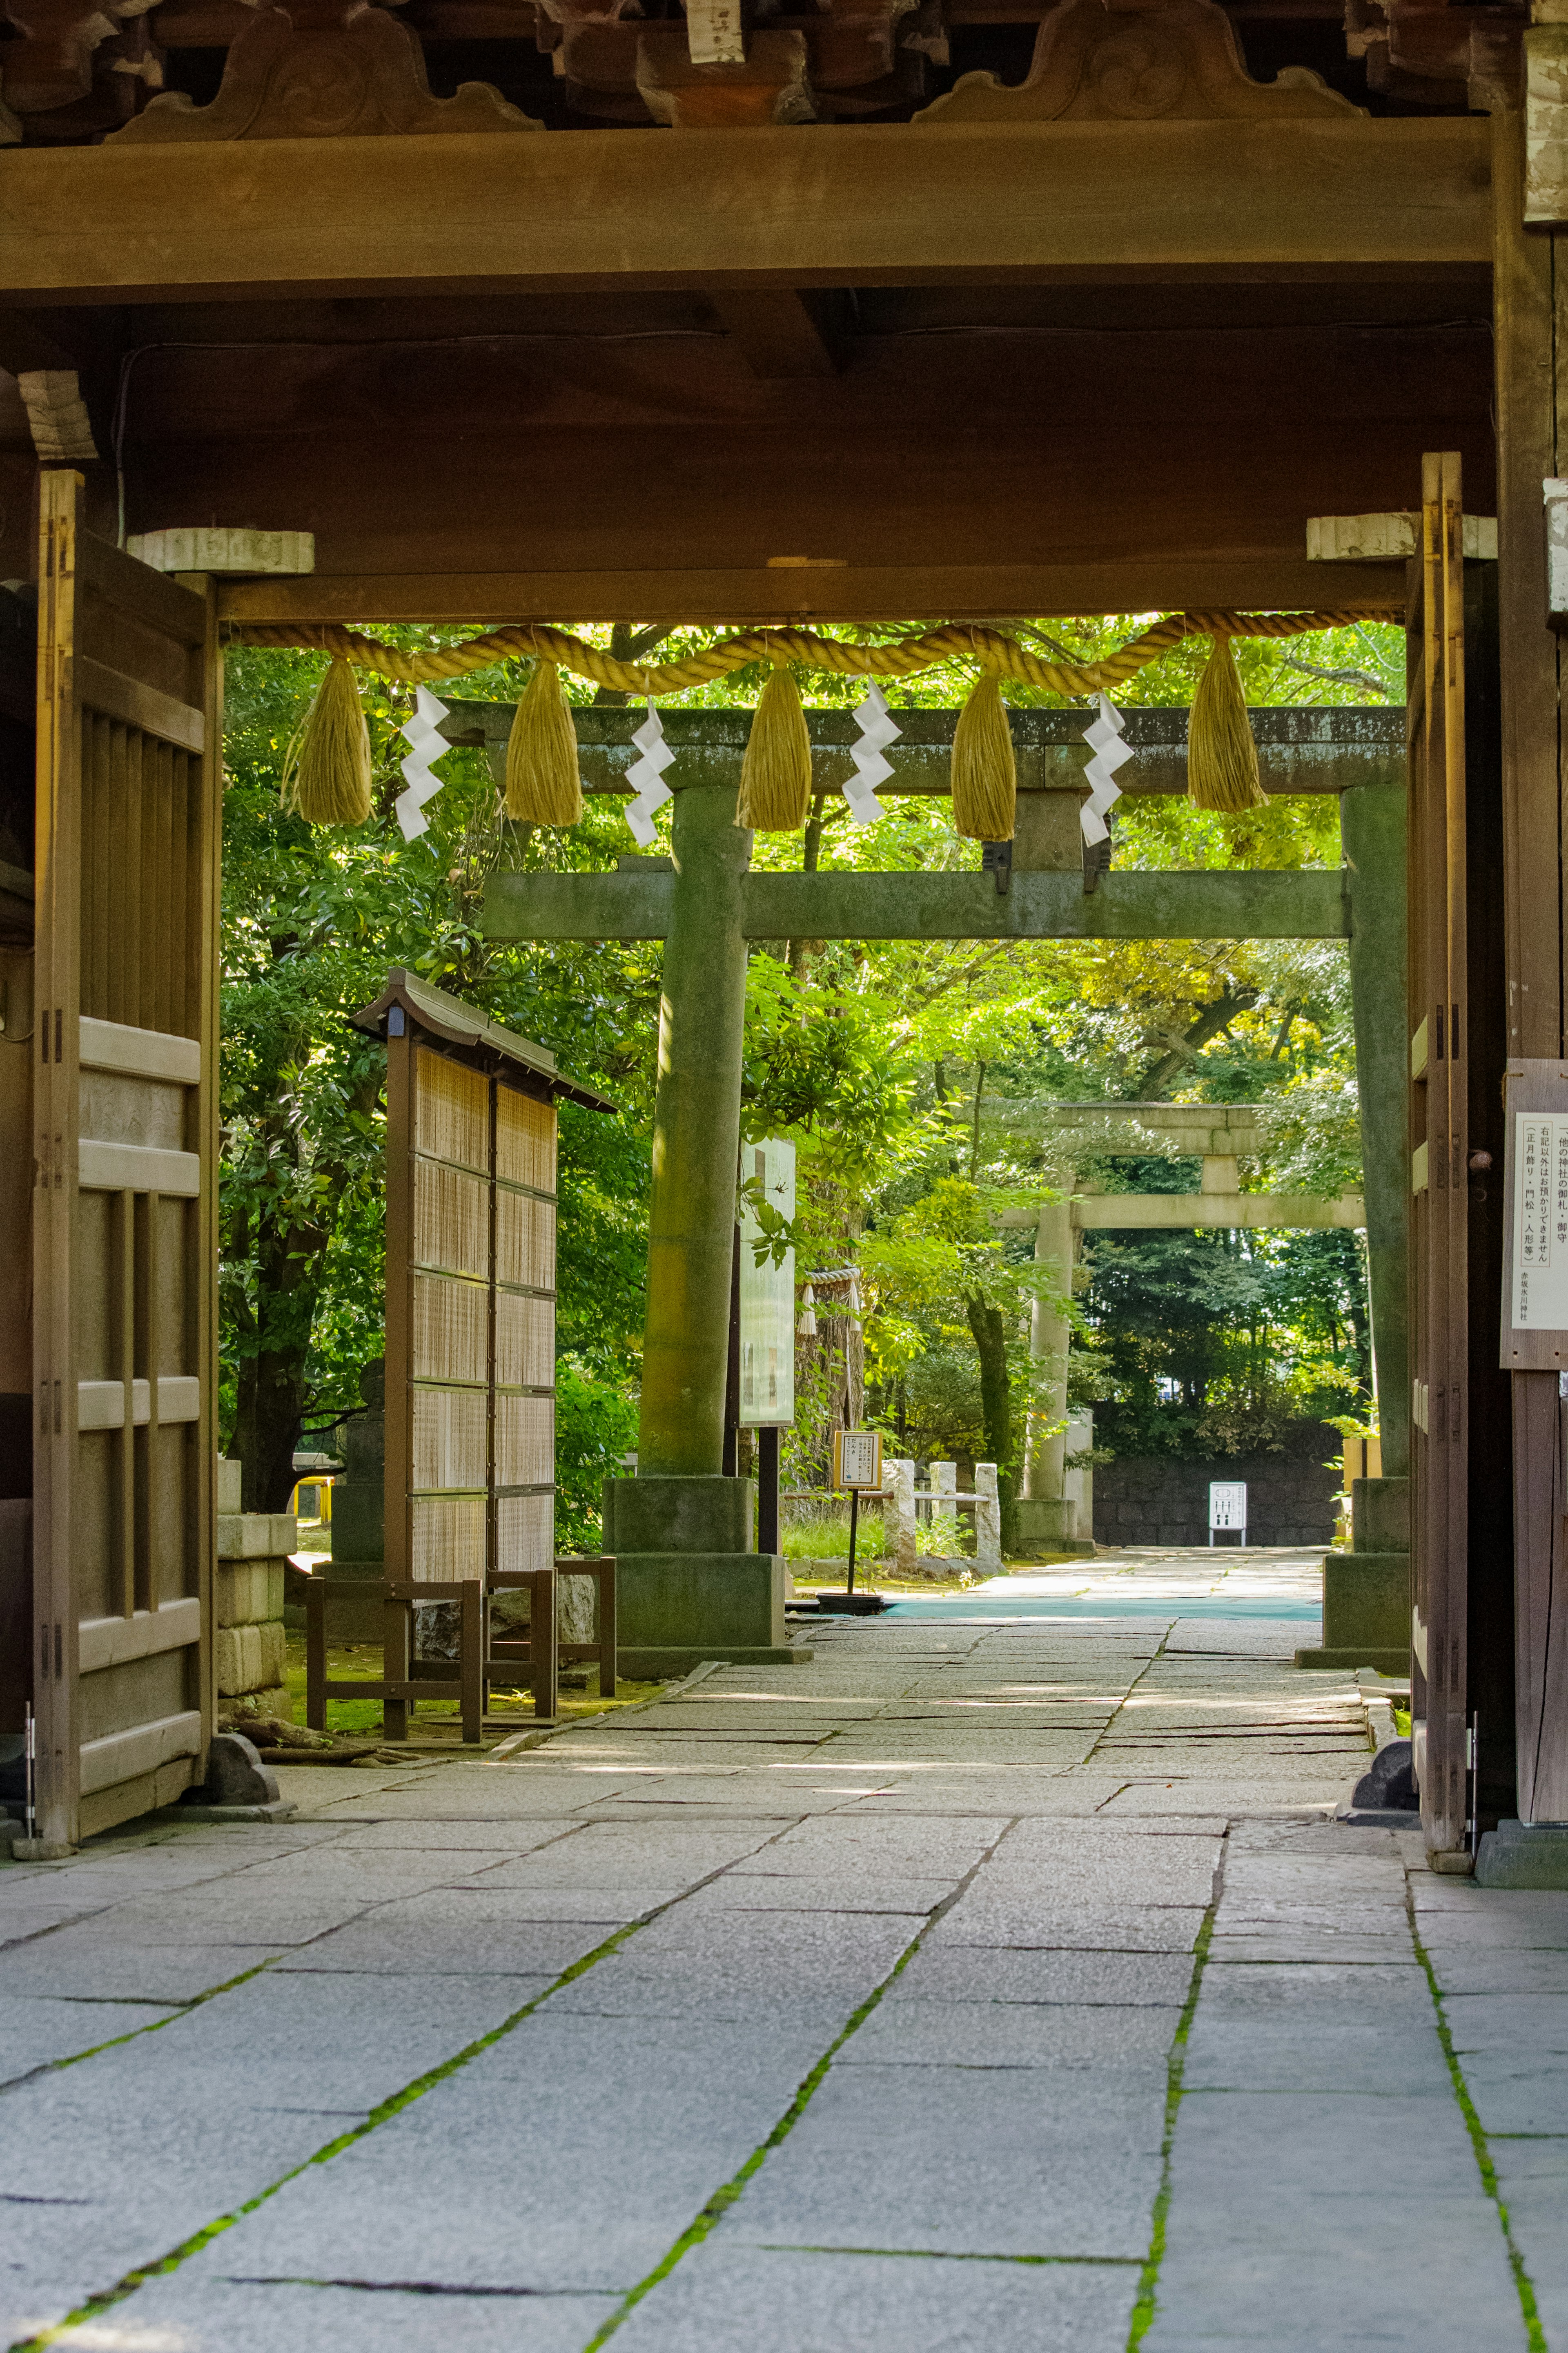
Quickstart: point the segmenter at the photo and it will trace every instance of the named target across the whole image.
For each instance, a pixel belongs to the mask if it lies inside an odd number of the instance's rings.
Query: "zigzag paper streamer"
[[[1115,780],[1116,770],[1133,756],[1133,748],[1122,740],[1123,719],[1103,692],[1098,697],[1099,716],[1086,731],[1083,741],[1092,747],[1093,754],[1082,772],[1093,789],[1079,811],[1084,842],[1091,845],[1106,839],[1110,831],[1104,815],[1121,792]]]
[[[627,773],[627,783],[637,788],[636,797],[623,811],[626,822],[639,846],[646,849],[655,838],[654,812],[672,797],[671,788],[663,783],[662,772],[677,755],[665,739],[661,721],[649,697],[647,720],[631,737],[641,756]]]
[[[843,787],[853,822],[859,825],[875,822],[886,814],[872,787],[892,774],[891,765],[883,755],[885,747],[902,733],[900,728],[891,719],[881,691],[873,683],[855,713],[860,723],[861,733],[852,752],[857,776]]]
[[[439,732],[438,722],[446,716],[448,708],[423,685],[416,689],[416,712],[399,731],[414,748],[400,765],[407,787],[394,804],[405,841],[412,841],[429,828],[423,812],[424,804],[442,788],[442,780],[434,776],[429,760],[452,748]]]

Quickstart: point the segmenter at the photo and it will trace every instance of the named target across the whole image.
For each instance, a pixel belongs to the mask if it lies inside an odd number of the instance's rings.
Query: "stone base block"
[[[616,1478],[605,1482],[604,1547],[616,1556],[649,1554],[706,1556],[748,1554],[753,1540],[755,1490],[752,1481],[721,1476],[639,1477]]]
[[[784,1662],[805,1655],[787,1643],[784,1613],[787,1577],[783,1556],[740,1551],[699,1553],[649,1552],[617,1553],[617,1643],[620,1672],[635,1681],[686,1672],[710,1659],[734,1663]]]
[[[219,1561],[279,1559],[298,1547],[298,1521],[290,1514],[218,1514],[216,1520],[216,1556]]]
[[[1301,1669],[1325,1669],[1350,1672],[1367,1667],[1385,1675],[1402,1675],[1408,1670],[1409,1648],[1407,1643],[1400,1651],[1379,1650],[1363,1644],[1335,1648],[1299,1649],[1294,1652],[1294,1665]]]
[[[1323,1567],[1322,1645],[1321,1652],[1298,1654],[1297,1664],[1375,1668],[1388,1673],[1406,1672],[1410,1645],[1411,1579],[1410,1556],[1407,1551],[1335,1550],[1327,1553]]]
[[[1405,1476],[1354,1480],[1352,1483],[1352,1516],[1354,1532],[1354,1549],[1359,1553],[1408,1552],[1410,1542],[1409,1481]]]
[[[285,1594],[285,1561],[281,1556],[274,1559],[218,1560],[215,1583],[215,1610],[216,1626],[222,1628],[283,1620]]]
[[[1481,1835],[1475,1873],[1477,1885],[1492,1889],[1568,1890],[1568,1824],[1526,1824],[1515,1820],[1504,1820],[1495,1831]]]
[[[259,1624],[233,1625],[217,1629],[215,1637],[215,1659],[218,1694],[226,1698],[256,1691],[275,1688],[283,1683],[286,1661],[286,1632],[280,1619]]]
[[[1016,1540],[1021,1547],[1048,1547],[1055,1550],[1092,1555],[1096,1549],[1092,1540],[1082,1536],[1079,1528],[1079,1506],[1075,1501],[1065,1499],[1019,1498],[1014,1505]]]

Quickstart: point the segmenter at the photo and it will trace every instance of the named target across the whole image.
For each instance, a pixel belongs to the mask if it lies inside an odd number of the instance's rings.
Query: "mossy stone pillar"
[[[1408,1669],[1411,1614],[1409,1486],[1410,1379],[1408,1345],[1408,1022],[1406,1011],[1406,793],[1403,784],[1351,787],[1341,794],[1342,843],[1351,913],[1350,956],[1365,1198],[1373,1356],[1384,1476],[1352,1484],[1352,1546],[1330,1552],[1324,1562],[1322,1645],[1295,1653],[1298,1665],[1405,1672]]]
[[[736,825],[736,786],[682,782],[680,763],[672,767],[674,892],[663,963],[637,1477],[606,1482],[604,1547],[616,1556],[620,1672],[633,1678],[682,1673],[709,1658],[752,1664],[806,1656],[785,1643],[784,1561],[752,1550],[753,1484],[722,1474],[732,1256],[736,1206],[747,950],[742,894],[752,837]]]

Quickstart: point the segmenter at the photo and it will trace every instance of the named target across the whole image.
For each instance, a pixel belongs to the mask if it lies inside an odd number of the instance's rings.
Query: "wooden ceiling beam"
[[[512,140],[472,134],[9,150],[0,153],[0,285],[15,305],[198,299],[624,288],[733,289],[995,283],[1391,277],[1474,268],[1490,259],[1489,121],[1475,118],[796,126],[626,136],[614,131]]]
[[[802,621],[879,621],[1061,617],[1157,609],[1368,609],[1404,604],[1404,565],[1309,564],[1304,557],[1252,550],[1230,558],[1158,554],[1099,564],[894,568],[846,565],[816,569],[349,576],[317,575],[219,583],[219,617],[231,621],[437,622],[475,624],[534,619],[581,623],[622,620],[781,625]]]

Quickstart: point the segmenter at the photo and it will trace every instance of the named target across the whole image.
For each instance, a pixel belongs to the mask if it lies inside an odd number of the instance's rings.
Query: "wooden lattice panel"
[[[555,1204],[499,1186],[496,1194],[496,1279],[501,1282],[552,1292],[555,1279]]]
[[[413,1377],[416,1380],[439,1380],[484,1386],[488,1378],[489,1288],[479,1282],[418,1273],[413,1277]]]
[[[497,1489],[552,1484],[553,1477],[553,1399],[548,1397],[519,1396],[500,1392],[495,1398],[495,1474]]]
[[[498,1290],[495,1295],[495,1379],[498,1387],[547,1388],[554,1385],[555,1306],[553,1299],[534,1294]]]
[[[553,1496],[547,1493],[525,1496],[501,1497],[497,1503],[497,1567],[503,1570],[538,1569],[551,1565],[554,1556]]]
[[[499,1178],[553,1195],[556,1180],[556,1116],[552,1103],[521,1094],[503,1085],[497,1085],[496,1172]]]
[[[484,1388],[447,1389],[416,1386],[413,1392],[413,1488],[417,1491],[444,1490],[485,1490],[488,1484],[488,1398]]]
[[[420,1154],[489,1176],[489,1082],[481,1075],[423,1047],[417,1050],[416,1148]]]
[[[414,1183],[414,1260],[417,1266],[487,1278],[489,1271],[489,1187],[485,1179],[435,1161],[421,1158],[416,1163]]]
[[[487,1504],[484,1497],[414,1497],[411,1508],[411,1576],[417,1581],[434,1583],[481,1578],[485,1574],[487,1553]]]
[[[432,1582],[481,1577],[492,1567],[540,1567],[553,1558],[555,1113],[552,1101],[524,1093],[437,1044],[413,1010],[388,1019],[387,1422],[386,1573]]]

